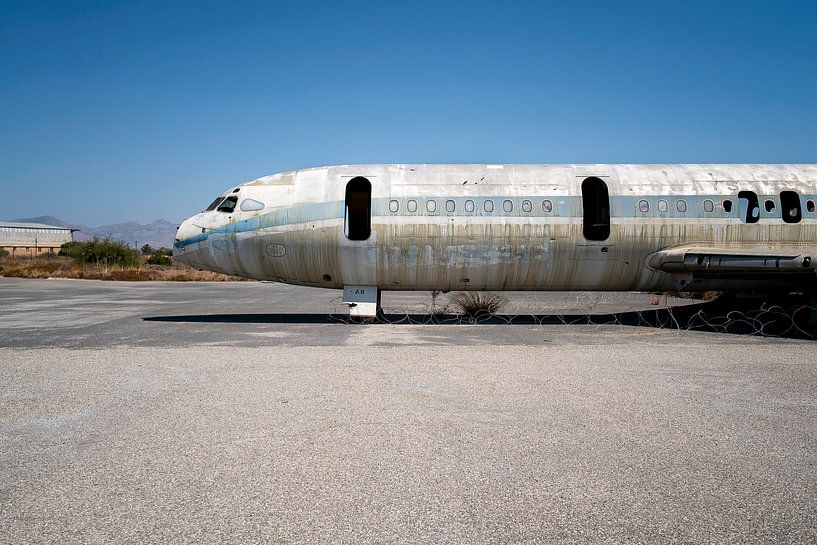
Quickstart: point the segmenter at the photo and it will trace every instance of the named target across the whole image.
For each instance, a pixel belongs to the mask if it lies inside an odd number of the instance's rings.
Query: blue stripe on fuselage
[[[372,200],[372,217],[408,216],[413,217],[436,217],[459,216],[484,217],[529,217],[533,218],[554,217],[581,217],[581,196],[543,196],[499,197],[495,196],[477,197],[420,197],[378,198]],[[733,195],[675,195],[669,196],[651,195],[647,196],[614,196],[610,198],[611,218],[652,218],[681,219],[722,218],[739,219],[738,198]],[[182,248],[207,240],[209,236],[219,234],[233,234],[288,225],[343,218],[344,201],[325,202],[317,203],[279,210],[226,225],[174,243],[174,248]],[[778,195],[758,195],[761,205],[761,219],[780,219],[780,204]],[[815,195],[801,195],[803,219],[817,219],[817,212],[809,213],[804,205],[809,200],[815,200]],[[724,199],[731,199],[733,203],[732,212],[726,213],[720,205]],[[762,202],[770,199],[775,205],[773,213],[765,213]],[[703,203],[706,199],[713,201],[714,212],[703,212]],[[649,211],[639,212],[638,203],[645,199],[649,204]],[[430,200],[436,201],[436,212],[428,212],[425,203]],[[503,211],[503,202],[509,199],[513,205],[512,212]],[[474,202],[474,212],[466,212],[464,203],[469,200]],[[659,200],[667,201],[667,212],[660,212],[658,205]],[[416,212],[409,212],[406,205],[410,201],[416,201]],[[681,200],[687,205],[686,212],[679,212],[676,205]],[[455,211],[450,213],[446,209],[446,201],[454,201]],[[395,213],[389,210],[389,201],[397,201],[398,209]],[[531,211],[526,213],[521,205],[525,201],[531,201]],[[485,201],[493,202],[493,211],[485,212]],[[550,202],[553,209],[545,213],[543,206],[544,201]]]

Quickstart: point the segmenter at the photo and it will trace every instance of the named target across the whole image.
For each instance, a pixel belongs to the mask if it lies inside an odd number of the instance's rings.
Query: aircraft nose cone
[[[182,263],[189,264],[186,258],[186,250],[187,242],[196,235],[201,233],[201,229],[193,225],[189,219],[181,223],[176,232],[173,253],[174,259]]]
[[[183,221],[176,231],[175,240],[177,242],[182,242],[186,241],[196,235],[201,233],[201,228],[195,226],[189,219],[184,221]]]

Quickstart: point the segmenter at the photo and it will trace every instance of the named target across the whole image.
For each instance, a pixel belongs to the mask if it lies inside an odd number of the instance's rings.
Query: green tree
[[[121,242],[112,240],[108,238],[102,239],[95,238],[89,241],[83,242],[76,241],[63,244],[58,255],[70,257],[83,264],[99,264],[137,267],[141,262],[141,257],[138,251],[129,248]]]
[[[155,253],[149,257],[147,261],[148,264],[152,265],[171,266],[172,264],[172,260],[169,256],[158,253]]]

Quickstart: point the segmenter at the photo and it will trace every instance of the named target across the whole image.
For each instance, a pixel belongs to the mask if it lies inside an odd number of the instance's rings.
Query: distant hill
[[[175,235],[177,224],[160,219],[145,225],[134,222],[128,222],[96,227],[91,227],[79,224],[72,224],[51,215],[37,217],[16,219],[9,221],[40,223],[63,227],[67,227],[81,230],[74,234],[75,240],[88,240],[93,237],[109,238],[126,243],[133,247],[148,244],[154,248],[163,247],[172,247]]]
[[[177,224],[160,219],[146,225],[139,224],[135,222],[129,222],[98,227],[90,229],[90,235],[102,238],[108,237],[140,247],[144,244],[148,244],[155,248],[164,247],[172,248],[176,231]]]

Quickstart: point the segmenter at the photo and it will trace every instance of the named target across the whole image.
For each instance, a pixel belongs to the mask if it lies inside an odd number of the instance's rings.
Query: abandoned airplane
[[[204,211],[184,221],[177,231],[174,254],[176,260],[197,268],[256,279],[327,288],[342,288],[352,316],[374,317],[382,290],[484,290],[725,291],[814,290],[817,261],[817,165],[609,165],[605,164],[525,165],[417,165],[352,165],[305,169],[260,178],[229,189]]]

